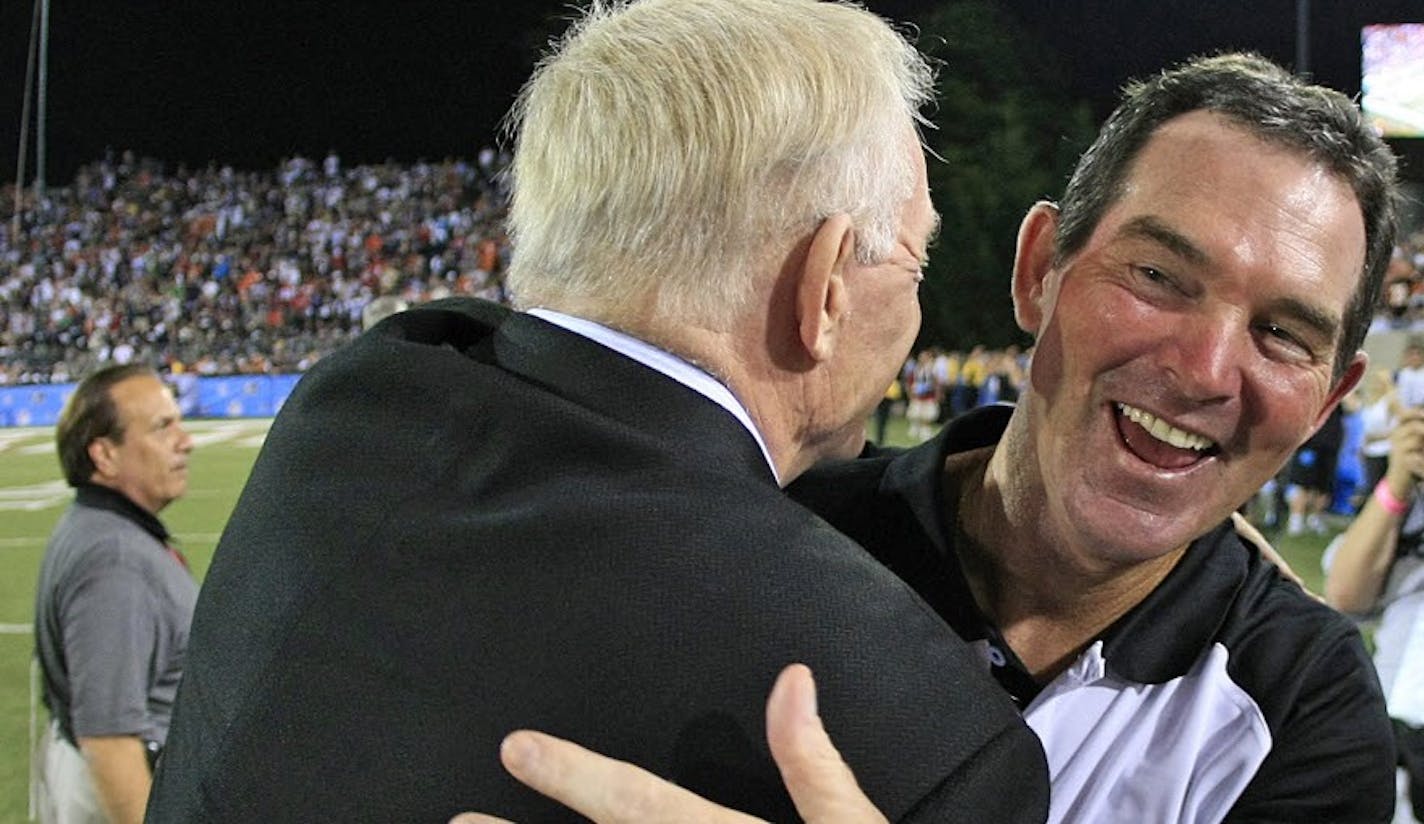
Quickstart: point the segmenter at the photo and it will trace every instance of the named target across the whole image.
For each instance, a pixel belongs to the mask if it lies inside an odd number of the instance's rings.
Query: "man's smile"
[[[1219,451],[1213,441],[1201,435],[1181,429],[1142,409],[1120,402],[1114,404],[1118,429],[1123,441],[1131,452],[1143,461],[1163,469],[1179,470],[1189,467]]]

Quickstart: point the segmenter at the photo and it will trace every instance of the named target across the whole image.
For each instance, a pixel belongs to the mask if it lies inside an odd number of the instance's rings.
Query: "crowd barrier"
[[[207,377],[186,374],[168,376],[164,378],[173,386],[182,414],[188,418],[267,418],[275,416],[299,380],[301,375],[263,375],[220,377]],[[56,423],[65,402],[75,387],[75,383],[0,387],[0,427],[37,426],[51,426]]]

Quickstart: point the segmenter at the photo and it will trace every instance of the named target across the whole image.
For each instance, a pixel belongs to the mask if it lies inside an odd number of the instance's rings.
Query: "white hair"
[[[508,281],[519,306],[573,307],[608,320],[653,298],[655,311],[690,322],[717,324],[747,306],[766,253],[834,213],[849,213],[857,231],[857,256],[868,264],[886,259],[894,245],[901,205],[913,194],[914,170],[903,143],[932,94],[933,72],[920,53],[882,19],[853,4],[812,0],[636,0],[595,3],[530,77],[509,117],[516,134],[510,231],[515,250]]]

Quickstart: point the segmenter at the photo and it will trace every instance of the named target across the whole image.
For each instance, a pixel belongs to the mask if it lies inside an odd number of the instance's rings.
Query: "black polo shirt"
[[[986,668],[1015,700],[1043,742],[1050,763],[1052,821],[1110,822],[1251,821],[1388,821],[1393,811],[1394,754],[1392,734],[1373,667],[1353,623],[1303,593],[1238,538],[1228,521],[1193,543],[1158,587],[1093,641],[1070,667],[1048,684],[1037,684],[974,602],[956,555],[952,513],[942,488],[946,456],[997,443],[1013,409],[998,405],[959,418],[928,443],[897,455],[884,455],[816,470],[791,487],[792,494],[863,545],[915,588],[960,635],[980,652]]]

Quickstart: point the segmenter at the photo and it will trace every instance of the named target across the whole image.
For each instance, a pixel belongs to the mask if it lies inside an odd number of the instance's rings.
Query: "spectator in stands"
[[[826,458],[855,456],[865,441],[865,421],[908,353],[919,323],[918,291],[927,245],[937,225],[914,123],[933,81],[925,61],[885,22],[855,5],[802,0],[649,0],[595,7],[530,81],[518,105],[511,226],[518,250],[508,280],[524,313],[466,299],[398,313],[308,374],[279,414],[206,577],[172,732],[149,812],[156,821],[441,820],[476,801],[524,821],[552,819],[554,806],[510,781],[495,758],[502,733],[531,717],[647,763],[689,787],[780,821],[796,816],[764,743],[763,689],[789,659],[809,661],[823,677],[820,712],[836,721],[868,791],[896,820],[1042,821],[1048,784],[1040,746],[966,646],[889,570],[781,493],[780,486]]]
[[[25,212],[22,235],[0,240],[0,383],[42,383],[66,379],[106,361],[135,361],[166,369],[202,363],[205,375],[301,370],[359,333],[363,308],[379,295],[417,302],[444,294],[478,294],[501,298],[508,243],[501,230],[505,196],[498,176],[501,161],[492,154],[485,165],[462,163],[341,167],[339,160],[318,165],[299,157],[284,162],[275,175],[212,168],[168,176],[158,164],[126,155],[80,169],[72,186],[51,191],[49,201]]]
[[[393,314],[403,311],[409,307],[407,302],[393,296],[388,295],[373,300],[367,304],[363,311],[362,320],[362,326],[363,330],[372,328],[376,323]]]
[[[192,444],[171,393],[150,368],[134,364],[104,368],[82,381],[68,402],[57,428],[58,451],[66,479],[77,496],[54,530],[43,558],[37,589],[35,629],[45,704],[52,716],[41,748],[40,821],[58,824],[143,821],[153,763],[166,741],[173,701],[182,669],[197,586],[181,556],[171,546],[157,514],[187,491],[187,463]]]

